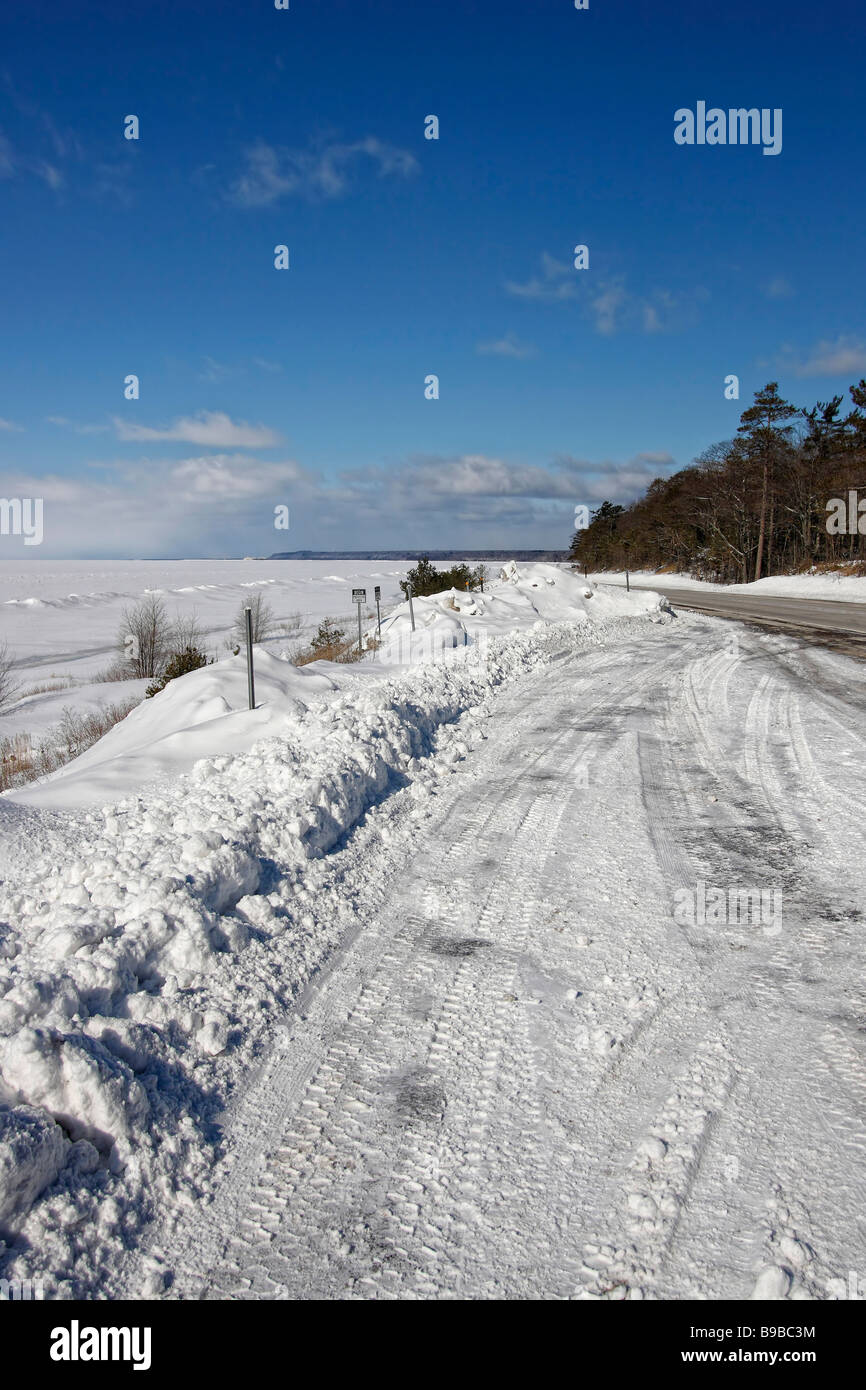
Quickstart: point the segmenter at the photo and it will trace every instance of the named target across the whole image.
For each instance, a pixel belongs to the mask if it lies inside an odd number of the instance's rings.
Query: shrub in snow
[[[145,694],[149,698],[162,691],[171,680],[213,663],[198,647],[192,646],[173,654],[167,663],[161,675],[147,687]]]

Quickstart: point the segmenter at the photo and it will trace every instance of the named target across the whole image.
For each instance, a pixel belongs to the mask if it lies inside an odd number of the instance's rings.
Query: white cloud
[[[477,344],[476,351],[482,355],[491,355],[517,359],[525,359],[536,356],[537,350],[533,344],[523,342],[512,332],[508,332],[501,339]]]
[[[235,500],[250,499],[270,495],[274,489],[298,483],[305,476],[297,464],[291,462],[264,464],[258,459],[241,455],[209,455],[184,460],[171,469],[170,486],[180,498],[187,500]]]
[[[245,151],[245,169],[231,185],[229,192],[230,200],[247,207],[268,206],[287,196],[297,195],[315,199],[337,198],[349,190],[354,173],[365,163],[372,163],[379,178],[394,175],[406,178],[420,167],[414,155],[371,136],[352,143],[333,143],[303,150],[292,150],[260,141]]]
[[[860,376],[866,373],[866,343],[861,339],[840,335],[835,341],[821,340],[803,361],[784,364],[799,377],[822,376]]]
[[[368,466],[325,479],[291,459],[272,463],[244,453],[218,453],[168,461],[153,457],[101,461],[86,477],[8,477],[4,485],[10,494],[45,498],[45,540],[42,555],[239,555],[301,548],[446,547],[567,547],[573,528],[573,507],[580,502],[594,507],[605,498],[625,503],[640,493],[654,477],[674,470],[670,454],[646,452],[625,461],[594,461],[564,456],[539,465],[480,454],[411,458],[391,467]],[[293,531],[288,535],[274,531],[274,507],[289,505]]]
[[[177,441],[218,448],[266,448],[279,443],[280,435],[263,425],[252,425],[242,421],[234,422],[223,412],[202,411],[197,416],[181,418],[167,429],[158,429],[130,423],[119,417],[112,417],[118,438],[125,441]]]
[[[15,423],[0,417],[0,431],[15,432],[23,432],[23,427]]]

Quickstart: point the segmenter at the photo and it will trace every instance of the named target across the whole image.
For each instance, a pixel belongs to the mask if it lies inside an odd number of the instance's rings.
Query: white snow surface
[[[840,571],[818,572],[793,575],[772,576],[747,583],[719,584],[694,578],[682,573],[661,573],[650,571],[629,571],[630,582],[643,586],[658,585],[663,588],[703,589],[709,592],[755,593],[782,597],[833,600],[849,602],[866,602],[866,577],[857,577]],[[589,575],[592,582],[625,584],[625,572],[611,571]]]
[[[244,658],[231,657],[174,681],[56,775],[0,799],[3,872],[0,911],[0,1235],[47,1251],[42,1271],[57,1292],[92,1291],[100,1242],[143,1221],[160,1195],[205,1182],[217,1146],[209,1109],[253,1060],[273,1010],[280,1011],[338,943],[353,920],[357,883],[310,889],[309,868],[339,846],[371,809],[403,787],[403,800],[423,799],[470,749],[495,689],[544,665],[557,652],[610,639],[616,627],[667,616],[658,595],[607,599],[556,567],[510,568],[484,599],[450,593],[415,601],[417,632],[398,606],[376,660],[347,667],[321,662],[300,669],[257,648],[257,709],[248,711]],[[90,1243],[67,1231],[58,1211],[67,1213],[74,1229],[92,1219]],[[437,639],[458,629],[460,649]],[[223,1075],[218,1061],[228,1050],[232,1062]]]
[[[17,665],[16,674],[24,690],[63,682],[65,688],[31,695],[0,715],[0,736],[23,732],[39,735],[56,725],[65,706],[80,711],[143,695],[146,682],[106,682],[97,680],[118,658],[123,613],[151,594],[160,596],[170,619],[196,617],[210,654],[226,656],[226,640],[239,607],[262,592],[280,627],[300,616],[299,640],[308,640],[326,615],[350,629],[357,614],[351,600],[352,587],[367,588],[366,622],[374,616],[373,588],[381,586],[383,613],[401,598],[398,584],[413,562],[281,561],[253,560],[114,561],[0,561],[0,642],[6,642]],[[289,639],[278,631],[263,644],[270,654],[279,654]]]
[[[232,658],[181,679],[138,709],[88,754],[26,794],[0,800],[0,1279],[43,1279],[47,1297],[363,1298],[834,1298],[864,1261],[861,1097],[864,1093],[862,667],[849,659],[700,615],[671,618],[658,594],[599,591],[557,566],[516,566],[483,595],[439,594],[394,610],[374,660],[298,668],[260,651],[261,708],[246,711],[244,663]],[[674,905],[698,884],[778,891],[784,911],[770,923],[685,921]]]
[[[604,623],[615,617],[645,613],[657,619],[667,606],[657,593],[646,592],[630,597],[589,585],[565,568],[543,564],[518,567],[511,561],[486,593],[446,592],[413,600],[414,632],[408,602],[397,603],[382,624],[382,647],[357,667],[319,661],[300,668],[258,646],[254,654],[256,709],[249,711],[245,652],[173,680],[162,693],[143,701],[93,747],[49,777],[6,793],[4,799],[23,804],[55,808],[107,804],[153,782],[190,771],[200,759],[245,752],[262,739],[293,731],[299,718],[322,693],[353,688],[361,678],[380,679],[403,668],[442,659],[456,648],[474,646],[542,622]],[[372,638],[376,627],[365,621],[364,628]],[[66,697],[52,696],[55,705]]]

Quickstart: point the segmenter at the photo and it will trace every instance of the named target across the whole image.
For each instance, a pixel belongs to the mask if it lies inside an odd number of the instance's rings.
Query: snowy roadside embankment
[[[664,589],[699,589],[711,593],[752,593],[774,597],[817,599],[851,602],[866,602],[866,577],[850,575],[840,570],[768,577],[747,583],[721,584],[699,579],[680,573],[658,573],[650,571],[629,571],[630,583],[644,589],[657,585]],[[602,584],[625,585],[625,572],[610,571],[590,574],[590,581]]]
[[[339,672],[340,689],[327,671],[286,669],[284,701],[244,752],[237,709],[221,708],[209,682],[222,679],[217,666],[181,678],[80,759],[42,786],[46,792],[88,772],[105,777],[116,759],[115,788],[142,775],[128,760],[146,758],[145,725],[154,744],[191,737],[200,757],[189,771],[111,805],[59,817],[0,798],[0,826],[9,845],[0,896],[0,1235],[11,1261],[45,1277],[60,1296],[99,1288],[99,1269],[133,1243],[139,1224],[168,1202],[208,1199],[209,1173],[219,1142],[217,1122],[232,1086],[243,1076],[273,1024],[352,925],[358,883],[317,878],[316,867],[390,791],[422,800],[478,740],[495,688],[539,668],[557,653],[634,630],[634,616],[660,618],[663,602],[644,595],[632,604],[617,597],[615,614],[599,621],[540,622],[401,672],[374,679]],[[166,771],[165,748],[147,769]],[[296,698],[302,677],[311,702]],[[230,668],[224,692],[239,675]]]

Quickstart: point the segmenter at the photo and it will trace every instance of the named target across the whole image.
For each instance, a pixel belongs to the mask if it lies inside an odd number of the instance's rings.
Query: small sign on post
[[[353,602],[356,602],[358,606],[358,638],[359,656],[362,650],[362,628],[361,605],[366,603],[366,589],[360,588],[352,590],[352,594]]]
[[[374,595],[377,611],[377,635],[381,637],[381,614],[380,609],[381,589],[378,585],[374,587]]]

